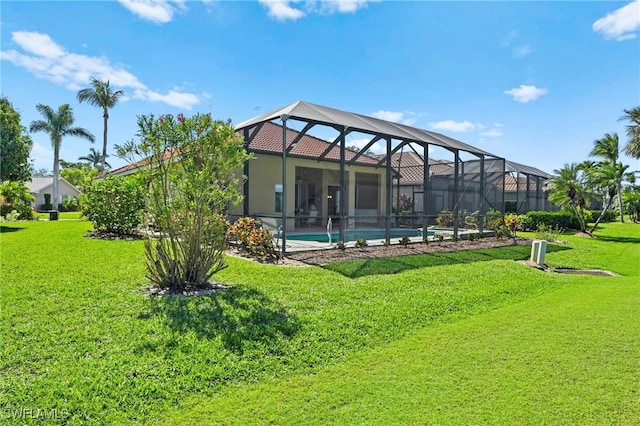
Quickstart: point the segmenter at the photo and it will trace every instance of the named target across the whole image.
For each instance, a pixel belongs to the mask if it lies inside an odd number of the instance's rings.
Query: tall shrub
[[[83,204],[83,213],[93,224],[96,230],[111,232],[124,235],[132,234],[142,221],[145,198],[145,189],[136,177],[108,177],[108,178],[92,182],[86,189]]]
[[[241,201],[239,172],[249,156],[244,149],[243,140],[235,131],[229,122],[212,120],[210,115],[196,115],[188,119],[181,114],[176,117],[167,115],[157,118],[152,115],[139,117],[138,122],[140,140],[118,147],[118,155],[136,166],[140,173],[149,184],[149,196],[147,202],[147,213],[157,226],[158,238],[146,240],[147,274],[157,286],[175,291],[183,291],[189,287],[204,287],[213,274],[225,266],[223,252],[226,248],[226,222],[220,218],[226,213],[229,205],[237,204]]]

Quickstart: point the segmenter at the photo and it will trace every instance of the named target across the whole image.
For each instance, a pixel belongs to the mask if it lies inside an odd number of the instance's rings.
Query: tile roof
[[[424,175],[423,162],[424,164],[423,157],[412,151],[405,152],[397,152],[392,155],[392,167],[397,170],[399,166],[401,178],[401,184],[407,184],[422,183]],[[451,169],[454,166],[452,162],[445,160],[440,160],[429,158],[429,171],[432,175],[436,175]]]
[[[510,192],[517,192],[515,191],[525,192],[527,187],[527,176],[521,176],[517,178],[508,173],[505,176],[505,191]],[[537,191],[536,178],[532,178],[529,183],[529,187],[530,191]],[[541,181],[545,181],[542,178]],[[500,187],[499,183],[497,186]]]
[[[282,126],[275,123],[265,122],[257,135],[253,139],[249,145],[249,151],[253,152],[277,155],[282,155]],[[327,141],[307,134],[305,134],[288,153],[289,156],[314,159],[318,159],[331,144]],[[127,174],[138,168],[143,164],[143,159],[133,164],[126,165],[110,172],[111,175],[120,175]],[[363,153],[356,161],[355,164],[366,165],[377,165],[379,160],[372,156]],[[340,157],[340,151],[339,146],[335,145],[328,153],[324,158],[331,161],[339,161]],[[288,127],[286,136],[287,142],[287,147],[290,147],[295,138],[301,133]],[[346,149],[345,156],[346,161],[350,161],[358,152],[351,149]],[[166,152],[164,158],[169,158],[173,156],[171,152]]]
[[[282,126],[278,124],[270,122],[265,122],[257,135],[251,140],[248,151],[282,155]],[[318,159],[331,144],[325,140],[306,134],[287,152],[289,156],[301,157],[314,159]],[[377,165],[379,160],[372,156],[363,153],[356,161],[355,164]],[[340,161],[340,150],[338,145],[335,145],[324,158],[328,160]],[[286,145],[288,149],[294,140],[300,133],[293,129],[287,128],[286,137]],[[345,154],[346,161],[350,161],[358,152],[347,148]]]

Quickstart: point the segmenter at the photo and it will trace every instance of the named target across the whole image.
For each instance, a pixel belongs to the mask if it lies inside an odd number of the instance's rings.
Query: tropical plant
[[[80,90],[77,94],[78,103],[87,102],[91,105],[102,109],[103,113],[103,145],[100,168],[101,173],[105,170],[107,153],[107,139],[108,129],[109,109],[115,106],[125,93],[121,90],[113,90],[108,79],[106,82],[92,77],[90,81],[91,87]]]
[[[7,215],[16,210],[17,214],[15,220],[19,219],[24,220],[33,220],[34,216],[33,209],[29,203],[35,201],[35,198],[26,185],[22,182],[10,181],[6,181],[0,184],[0,216],[6,216],[8,221],[11,219]]]
[[[110,176],[104,179],[94,181],[86,187],[83,199],[83,213],[92,223],[96,230],[125,235],[133,234],[137,227],[142,223],[145,195],[144,188],[135,177],[116,177]]]
[[[83,191],[93,182],[94,178],[98,176],[99,172],[97,168],[93,168],[87,164],[73,164],[69,167],[65,167],[60,172],[60,176],[73,185],[79,188]]]
[[[579,223],[580,231],[586,233],[586,222],[584,212],[589,203],[589,198],[590,194],[587,186],[585,174],[580,165],[575,163],[571,164],[565,164],[563,168],[558,170],[554,170],[554,176],[545,182],[545,190],[549,190],[549,201],[561,208],[568,208],[574,213]]]
[[[515,238],[518,227],[522,224],[523,220],[523,216],[511,213],[504,216],[504,224],[508,227],[511,232],[511,235]]]
[[[257,219],[249,217],[241,217],[228,227],[227,236],[228,239],[237,243],[250,255],[259,257],[263,259],[276,260],[280,259],[280,252],[275,249],[273,242],[273,236],[269,230],[262,227],[261,222]],[[218,218],[221,223],[225,224],[226,220],[222,217]]]
[[[59,156],[63,138],[67,136],[73,136],[85,139],[93,143],[95,138],[89,131],[81,127],[73,127],[74,120],[72,108],[67,104],[61,105],[56,112],[49,105],[39,104],[35,107],[45,120],[36,120],[31,122],[30,127],[30,132],[43,132],[49,134],[54,153],[53,168],[53,207],[57,209],[57,205],[60,203],[59,190],[60,161]]]
[[[0,184],[0,194],[3,198],[5,203],[13,205],[19,202],[25,203],[26,202],[32,202],[36,199],[25,184],[21,182],[11,181],[5,181]]]
[[[181,292],[190,287],[199,288],[206,287],[211,276],[226,265],[223,254],[227,246],[226,225],[220,219],[231,205],[236,205],[241,201],[239,172],[250,156],[244,149],[244,142],[230,123],[211,119],[210,115],[198,114],[188,119],[180,113],[175,119],[172,115],[156,117],[152,115],[139,117],[138,122],[140,141],[136,143],[132,141],[118,148],[118,155],[136,166],[140,175],[149,185],[149,196],[147,202],[147,214],[157,228],[158,239],[146,239],[147,275],[157,286],[177,292]]]
[[[5,181],[11,181],[24,182],[31,179],[31,166],[29,162],[29,156],[33,143],[25,128],[21,125],[20,115],[13,107],[6,97],[0,97],[0,182]]]
[[[623,195],[624,203],[625,201],[626,211],[630,218],[634,223],[640,222],[640,187],[635,186],[625,188]]]
[[[619,139],[617,133],[612,134],[607,134],[602,138],[594,141],[594,146],[589,155],[592,157],[598,157],[604,160],[594,169],[594,173],[590,174],[588,172],[587,177],[598,186],[607,188],[607,194],[612,199],[616,194],[618,198],[619,210],[621,224],[624,220],[622,197],[622,183],[627,167],[618,162],[620,150],[619,147]],[[611,206],[611,200],[605,209],[605,210]]]
[[[631,123],[626,126],[628,139],[624,149],[626,154],[633,158],[640,159],[640,106],[638,106],[628,110],[624,110],[625,115],[620,120],[626,120]]]
[[[100,169],[102,167],[102,155],[92,147],[87,155],[79,157],[78,160],[87,162],[94,168]],[[111,168],[111,165],[105,161],[104,167]],[[105,156],[109,158],[109,155]]]

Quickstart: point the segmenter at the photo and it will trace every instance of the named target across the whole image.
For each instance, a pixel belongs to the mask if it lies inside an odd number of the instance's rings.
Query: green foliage
[[[441,210],[441,211],[436,219],[436,223],[440,226],[444,227],[448,227],[452,225],[453,223],[454,218],[453,214],[450,210],[446,209]]]
[[[515,237],[518,229],[522,223],[523,219],[523,215],[519,215],[511,213],[504,216],[504,223],[506,227],[510,230],[513,237]]]
[[[167,115],[156,118],[152,115],[139,117],[138,122],[140,140],[118,147],[118,155],[138,167],[138,174],[149,184],[149,194],[146,206],[148,215],[158,229],[157,239],[146,241],[147,275],[157,286],[179,292],[189,287],[206,287],[212,275],[226,266],[222,253],[227,247],[226,231],[218,218],[226,214],[229,206],[236,205],[241,201],[239,172],[250,157],[244,149],[244,142],[230,123],[211,119],[210,115],[199,114],[189,118],[181,114],[175,116]],[[261,240],[266,244],[267,239],[265,234]]]
[[[107,177],[106,179],[94,181],[87,188],[84,199],[83,213],[93,224],[95,229],[125,235],[133,234],[137,227],[142,223],[145,194],[145,190],[137,179],[133,177]]]
[[[549,201],[562,209],[570,209],[573,213],[578,223],[578,229],[583,232],[586,232],[587,221],[585,217],[585,209],[588,207],[592,193],[588,185],[587,178],[584,165],[574,164],[565,164],[563,168],[559,170],[554,170],[555,175],[550,178],[545,184],[545,189],[549,191]]]
[[[535,234],[536,239],[545,240],[551,242],[559,241],[559,236],[563,233],[563,229],[557,225],[553,227],[549,225],[542,224],[538,226],[538,227],[534,234]]]
[[[64,200],[64,202],[60,205],[59,206],[59,211],[64,212],[75,212],[80,210],[80,206],[79,199],[76,197],[72,197]]]
[[[9,214],[13,218],[15,211],[15,216],[14,220],[34,220],[34,211],[30,204],[31,202],[35,201],[35,197],[31,193],[28,188],[24,183],[12,181],[5,181],[0,184],[0,216],[5,216],[9,220]]]
[[[79,103],[86,102],[93,106],[100,108],[102,110],[103,122],[103,151],[100,157],[100,162],[99,166],[92,159],[94,166],[98,166],[100,171],[105,171],[107,166],[106,157],[108,157],[107,150],[108,121],[109,115],[109,109],[113,108],[125,94],[123,90],[114,90],[110,85],[109,80],[103,81],[92,77],[90,81],[91,87],[79,90],[77,94],[77,99]]]
[[[68,167],[64,167],[60,172],[60,176],[67,180],[71,184],[84,191],[88,188],[93,181],[95,177],[97,177],[99,172],[98,169],[94,168],[86,164],[73,164]]]
[[[531,211],[526,213],[523,217],[521,228],[530,231],[535,231],[542,225],[553,228],[568,229],[580,229],[580,224],[573,212],[569,210],[563,211]]]
[[[617,212],[613,209],[609,209],[605,210],[590,210],[589,213],[585,213],[585,217],[589,217],[588,222],[592,222],[600,218],[600,222],[604,223],[613,222],[617,220],[619,216]]]
[[[640,221],[640,187],[634,186],[625,189],[623,196],[626,212],[630,217],[631,220],[636,223]]]
[[[368,243],[366,239],[362,238],[358,238],[355,243],[355,247],[358,248],[364,248],[368,246]]]
[[[228,227],[227,238],[231,241],[235,241],[240,244],[242,248],[252,255],[267,260],[276,260],[281,257],[281,253],[274,248],[273,240],[273,236],[269,230],[262,227],[260,221],[254,218],[248,217],[241,217]],[[222,216],[221,220],[225,220]]]
[[[467,234],[467,239],[470,241],[478,241],[482,239],[482,235],[478,232],[475,232]]]
[[[346,246],[344,242],[343,241],[339,241],[338,243],[337,241],[335,248],[342,251],[346,250]]]
[[[497,210],[492,208],[485,214],[484,219],[484,229],[495,230],[504,225],[503,214]]]
[[[409,238],[410,237],[404,236],[403,238],[399,240],[399,244],[405,247],[407,247],[411,242]]]
[[[31,166],[29,162],[30,153],[33,143],[25,128],[21,123],[19,114],[6,97],[0,97],[0,182],[9,181],[25,182],[31,179]]]

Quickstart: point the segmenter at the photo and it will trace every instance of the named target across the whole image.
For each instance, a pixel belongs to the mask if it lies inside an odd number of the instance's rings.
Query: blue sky
[[[126,92],[126,98],[110,111],[109,146],[135,138],[137,115],[211,112],[214,117],[239,122],[299,100],[382,118],[440,132],[503,157],[550,172],[572,162],[585,161],[595,139],[616,131],[625,142],[624,123],[618,120],[625,110],[640,104],[640,1],[540,2],[419,2],[350,0],[332,1],[205,1],[123,0],[68,2],[2,1],[0,52],[1,91],[21,113],[23,126],[40,117],[34,106],[40,102],[55,107],[68,102],[74,109],[77,124],[96,134],[96,150],[102,146],[102,118],[100,110],[76,101],[76,91],[87,86],[91,76],[110,80],[112,85]],[[52,170],[52,151],[46,134],[32,134],[34,167]],[[90,145],[79,138],[65,138],[60,157],[71,162],[88,153]],[[108,160],[114,168],[126,164],[113,156]],[[638,163],[625,157],[625,162],[638,169]],[[352,136],[348,144],[364,143]]]

